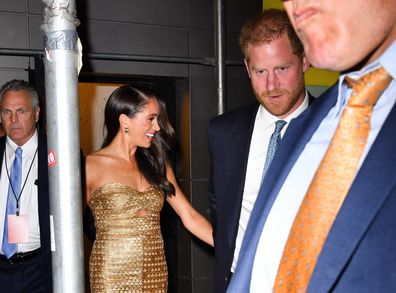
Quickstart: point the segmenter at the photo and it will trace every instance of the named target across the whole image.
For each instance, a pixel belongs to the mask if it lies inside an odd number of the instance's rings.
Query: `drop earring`
[[[125,134],[128,134],[129,132],[129,131],[128,127],[125,127],[124,130]]]

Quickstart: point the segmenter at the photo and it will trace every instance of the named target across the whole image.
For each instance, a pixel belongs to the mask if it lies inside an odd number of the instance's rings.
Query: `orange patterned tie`
[[[373,106],[392,79],[388,73],[381,67],[354,82],[350,99],[343,112],[338,126],[323,159],[320,164],[299,209],[298,213],[293,223],[281,260],[274,285],[274,292],[306,292],[308,284],[316,264],[317,259],[336,216],[353,181],[365,146],[370,128],[370,123]]]

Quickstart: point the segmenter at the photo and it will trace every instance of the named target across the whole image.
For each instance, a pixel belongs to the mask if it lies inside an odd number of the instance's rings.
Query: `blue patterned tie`
[[[16,215],[16,198],[20,195],[22,171],[22,150],[19,146],[15,152],[15,158],[11,167],[10,184],[8,191],[7,206],[4,224],[4,229],[2,247],[3,252],[6,257],[9,258],[16,253],[17,249],[17,245],[12,243],[8,243],[8,219],[7,215]]]
[[[282,129],[286,124],[287,122],[283,120],[279,120],[275,122],[275,129],[271,136],[268,147],[266,157],[266,159],[262,176],[262,182],[263,180],[277,149],[279,143],[281,138],[280,135]]]

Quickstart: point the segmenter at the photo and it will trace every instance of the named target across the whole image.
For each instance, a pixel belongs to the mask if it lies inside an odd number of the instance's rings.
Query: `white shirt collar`
[[[23,151],[23,154],[29,155],[34,154],[37,148],[38,144],[38,134],[36,129],[32,137],[23,145],[21,147]],[[7,155],[11,156],[15,153],[16,147],[20,147],[7,136],[6,143]]]

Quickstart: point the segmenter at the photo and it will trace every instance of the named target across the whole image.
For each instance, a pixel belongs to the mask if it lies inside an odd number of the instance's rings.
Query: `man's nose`
[[[279,80],[275,73],[270,73],[267,78],[267,91],[272,91],[278,88],[279,86]]]

